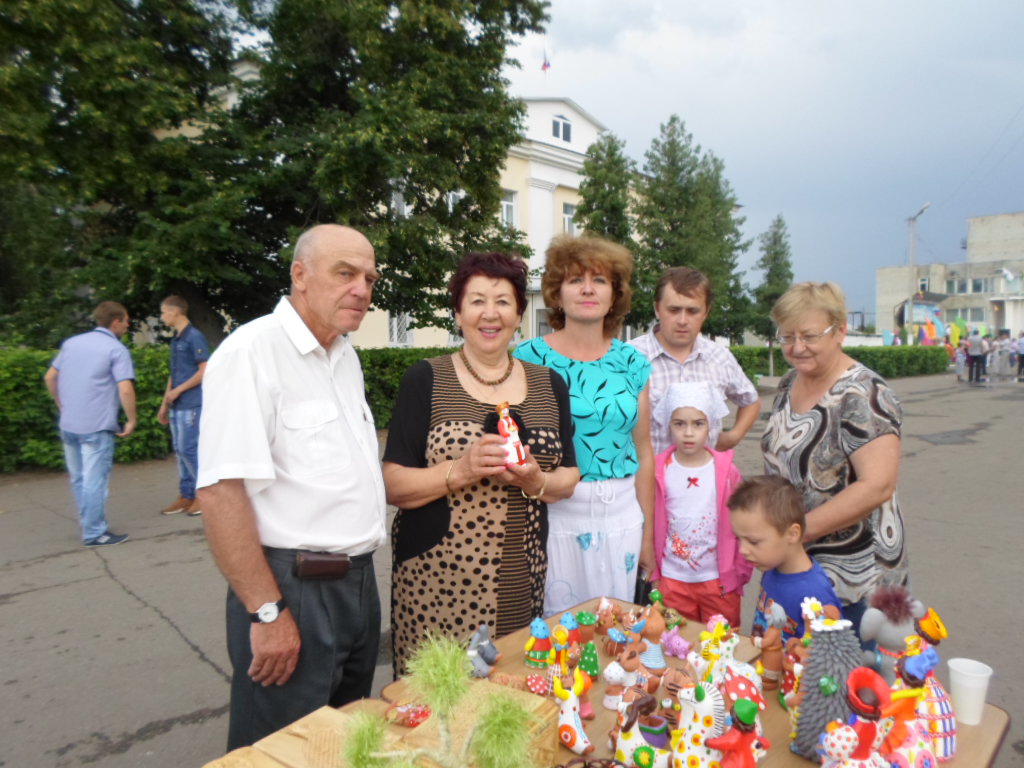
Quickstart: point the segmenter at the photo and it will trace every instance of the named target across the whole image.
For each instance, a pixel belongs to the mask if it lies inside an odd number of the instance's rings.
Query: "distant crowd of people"
[[[992,376],[1004,380],[1014,379],[1019,382],[1024,380],[1024,331],[1016,338],[1011,338],[1009,330],[1002,330],[995,338],[990,332],[982,335],[979,329],[975,328],[960,340],[959,345],[954,349],[947,339],[947,348],[955,365],[958,381],[965,381],[969,383],[979,383],[989,381]]]
[[[753,628],[782,613],[787,636],[800,632],[799,600],[810,591],[857,625],[874,588],[907,582],[908,562],[897,490],[902,408],[887,382],[843,352],[848,314],[841,289],[833,283],[796,283],[772,310],[778,342],[792,370],[781,379],[761,441],[765,475],[742,480],[732,450],[760,418],[760,396],[729,350],[705,338],[701,329],[713,306],[713,288],[704,274],[684,266],[667,269],[656,288],[654,328],[626,344],[618,338],[631,304],[632,255],[626,248],[598,237],[558,236],[549,247],[541,286],[552,332],[511,346],[526,309],[527,265],[507,253],[469,253],[448,284],[454,321],[463,342],[456,352],[418,362],[406,372],[397,396],[382,463],[360,364],[349,338],[367,313],[378,274],[373,245],[349,226],[318,225],[301,235],[295,246],[290,291],[272,313],[239,327],[213,352],[187,318],[187,304],[175,296],[163,301],[161,318],[174,330],[170,376],[157,419],[171,425],[180,478],[178,498],[162,512],[202,514],[211,553],[228,582],[227,641],[233,667],[228,748],[246,746],[323,705],[336,706],[369,695],[380,643],[381,608],[372,556],[387,540],[385,505],[394,504],[391,621],[396,674],[403,674],[419,639],[430,629],[462,638],[483,622],[499,637],[601,595],[632,601],[639,578],[657,583],[666,603],[698,622],[718,613],[740,628],[740,596],[755,567],[764,573]],[[60,409],[60,427],[86,547],[116,544],[128,537],[109,530],[103,513],[115,437],[129,436],[137,424],[131,358],[119,338],[129,328],[125,307],[106,301],[96,311],[97,329],[65,341],[45,379]]]

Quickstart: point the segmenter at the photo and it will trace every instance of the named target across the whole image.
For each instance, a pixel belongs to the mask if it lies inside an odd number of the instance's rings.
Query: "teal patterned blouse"
[[[638,417],[638,397],[646,385],[651,373],[651,364],[636,348],[614,339],[608,352],[600,360],[583,362],[571,359],[553,350],[541,336],[522,343],[515,350],[514,357],[551,368],[566,380],[569,390],[571,411],[575,429],[574,444],[582,481],[629,477],[637,473],[639,465],[632,432]]]

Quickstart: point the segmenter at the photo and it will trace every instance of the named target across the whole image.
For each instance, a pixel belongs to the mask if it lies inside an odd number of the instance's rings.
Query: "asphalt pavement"
[[[229,667],[224,641],[225,582],[210,558],[199,518],[160,515],[158,510],[176,495],[176,467],[171,459],[114,467],[107,515],[112,529],[132,537],[122,545],[89,549],[80,545],[75,509],[64,473],[28,473],[0,476],[0,766],[22,768],[98,765],[111,768],[200,766],[225,752]],[[1024,618],[1013,597],[1024,585],[1024,471],[1024,384],[964,385],[947,375],[891,381],[905,408],[899,493],[907,524],[914,594],[940,613],[952,636],[938,648],[943,658],[968,655],[996,668],[988,700],[1007,710],[1014,722],[995,766],[1024,766],[1024,682],[1017,644],[1024,635]],[[760,472],[759,424],[737,449],[737,463],[745,475]],[[377,575],[387,611],[390,552],[377,552]],[[390,680],[390,662],[382,656],[377,688]],[[750,621],[753,587],[745,600],[744,621]],[[765,412],[772,394],[764,394]]]

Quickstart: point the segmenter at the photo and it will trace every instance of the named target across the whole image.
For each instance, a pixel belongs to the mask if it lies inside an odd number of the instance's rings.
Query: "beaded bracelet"
[[[521,487],[521,493],[524,498],[530,500],[537,500],[541,498],[545,492],[548,480],[548,474],[544,471],[542,485],[539,491],[536,495],[528,495]]]

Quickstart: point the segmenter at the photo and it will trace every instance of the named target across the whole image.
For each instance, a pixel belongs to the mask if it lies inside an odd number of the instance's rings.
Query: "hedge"
[[[63,451],[56,428],[58,412],[46,390],[43,377],[55,352],[20,349],[0,349],[0,473],[33,467],[63,469]],[[126,462],[165,457],[171,450],[169,430],[155,419],[167,381],[169,352],[164,344],[131,350],[135,364],[139,424],[133,436],[116,441],[116,461]],[[367,390],[368,401],[378,428],[386,428],[390,422],[392,405],[404,372],[418,360],[451,352],[447,348],[359,349]],[[943,347],[850,347],[845,352],[886,378],[936,374],[947,371],[949,360]],[[768,373],[768,348],[734,346],[731,350],[749,377]],[[775,372],[780,375],[789,368],[777,347]]]

